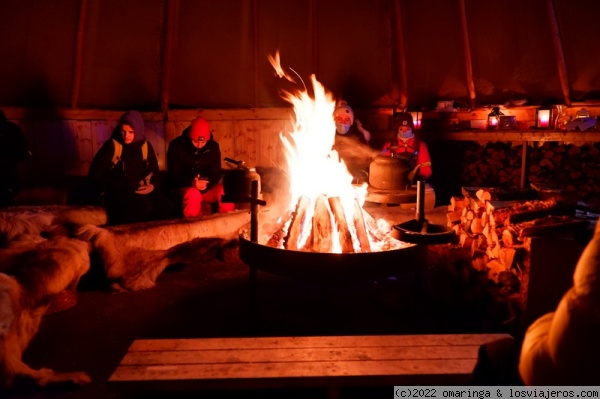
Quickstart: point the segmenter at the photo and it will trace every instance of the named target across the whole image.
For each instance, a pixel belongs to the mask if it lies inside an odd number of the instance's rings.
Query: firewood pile
[[[600,195],[600,143],[595,143],[580,145],[568,144],[557,142],[545,142],[540,146],[536,148],[529,147],[527,155],[527,173],[529,182],[538,186],[556,188],[575,195],[579,198],[585,198],[590,195]],[[475,143],[465,151],[462,181],[465,186],[484,187],[519,187],[521,176],[522,145],[513,145],[509,142],[495,142],[482,146]]]
[[[267,245],[272,247],[311,252],[334,253],[334,240],[338,242],[342,253],[361,253],[397,249],[403,246],[410,245],[396,240],[391,236],[391,226],[383,219],[376,220],[363,210],[355,198],[352,210],[344,209],[340,197],[330,197],[326,195],[320,195],[314,201],[305,196],[301,196],[298,200],[294,211],[288,211],[282,216],[282,220],[268,240]],[[306,228],[309,232],[305,239],[301,238]],[[375,242],[374,248],[370,242]]]
[[[453,229],[457,236],[456,246],[461,249],[470,251],[471,265],[473,269],[486,274],[489,281],[499,287],[500,294],[507,298],[513,298],[522,308],[526,299],[529,264],[530,242],[529,237],[572,233],[588,226],[588,220],[578,220],[572,207],[553,198],[512,201],[496,201],[497,195],[493,189],[479,189],[473,194],[463,189],[464,196],[453,196],[448,207],[447,219],[448,227]]]

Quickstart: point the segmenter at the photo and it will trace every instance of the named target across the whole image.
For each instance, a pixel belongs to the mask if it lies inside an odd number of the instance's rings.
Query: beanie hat
[[[333,113],[334,118],[338,117],[338,116],[343,118],[349,116],[351,121],[350,124],[352,125],[354,122],[354,114],[352,108],[348,105],[346,101],[339,101]]]
[[[191,127],[189,132],[189,136],[192,141],[208,141],[210,138],[210,131],[209,124],[203,117],[198,117],[191,121]]]
[[[133,110],[131,110],[122,115],[119,120],[119,124],[127,123],[133,127],[135,135],[134,141],[140,141],[145,139],[145,127],[143,118],[140,112]]]
[[[394,125],[395,129],[397,129],[402,126],[406,126],[414,130],[414,126],[413,119],[411,114],[406,112],[402,112],[397,114],[394,119]]]

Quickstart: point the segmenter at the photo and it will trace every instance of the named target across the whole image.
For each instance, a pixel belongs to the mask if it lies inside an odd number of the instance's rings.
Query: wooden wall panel
[[[279,133],[292,131],[292,115],[289,108],[276,109],[202,110],[170,111],[166,114],[152,112],[142,113],[147,130],[147,138],[152,144],[158,158],[161,170],[166,170],[166,154],[169,142],[181,134],[193,118],[201,114],[209,121],[215,139],[219,142],[223,159],[227,157],[244,161],[248,167],[268,167],[285,168],[285,157]],[[24,109],[7,109],[7,118],[18,124],[29,142],[33,156],[26,166],[28,182],[49,184],[60,181],[66,176],[86,176],[93,157],[105,141],[109,139],[121,113],[116,111],[70,110],[49,114],[40,113],[33,116]],[[469,131],[461,132],[427,131],[423,138],[429,140],[462,140],[487,141],[523,141],[551,141],[557,134],[528,129],[509,132],[495,132]],[[531,126],[534,122],[536,106],[501,109],[507,115],[515,115],[518,121]],[[462,110],[451,115],[460,122],[476,119],[486,120],[490,108],[479,108],[472,110]],[[600,141],[600,133],[596,130],[585,132],[569,132],[570,136],[587,142]],[[362,113],[363,120],[372,122],[378,118],[389,118],[392,110],[380,109]],[[377,123],[371,123],[375,128],[370,131],[376,137],[389,131],[378,129]],[[594,116],[600,112],[600,106],[584,104]],[[574,115],[582,104],[568,109],[569,115]],[[429,118],[439,117],[439,113],[424,113]],[[229,166],[223,160],[223,167]]]
[[[235,158],[244,161],[247,166],[252,167],[256,167],[261,149],[261,140],[260,129],[262,121],[250,121],[239,121],[235,123]]]
[[[276,120],[265,123],[260,130],[261,144],[259,158],[257,164],[258,166],[282,168],[285,167],[285,163],[283,147],[280,136],[280,133],[290,132],[292,129],[292,121]]]
[[[166,154],[167,144],[165,141],[165,127],[163,122],[147,121],[145,123],[145,136],[148,142],[150,142],[155,152],[158,161],[159,167],[162,171],[166,169]]]
[[[63,122],[64,152],[65,174],[79,176],[87,174],[94,155],[91,122],[87,121],[73,121],[69,120]]]
[[[236,153],[234,132],[234,128],[235,122],[228,120],[224,120],[220,121],[210,121],[211,130],[213,133],[214,139],[219,143],[221,151],[221,156],[222,160],[226,157],[236,159]],[[224,168],[227,165],[222,161]]]

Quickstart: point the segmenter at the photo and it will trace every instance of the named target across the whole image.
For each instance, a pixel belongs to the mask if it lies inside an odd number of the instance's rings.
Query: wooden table
[[[389,386],[391,398],[393,385],[467,385],[470,381],[472,372],[476,364],[480,345],[510,336],[506,334],[454,334],[450,335],[405,335],[235,338],[135,340],[108,382],[115,389],[131,391],[179,391],[292,388],[327,388],[331,397],[338,397],[340,387],[367,386]]]

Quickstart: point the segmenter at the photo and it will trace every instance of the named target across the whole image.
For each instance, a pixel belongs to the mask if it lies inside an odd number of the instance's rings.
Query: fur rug
[[[77,226],[88,224],[103,225],[107,223],[107,218],[105,210],[99,207],[87,206],[76,207],[72,206],[22,206],[5,208],[0,210],[0,247],[6,247],[17,235],[24,234],[32,236],[70,235],[70,231]]]
[[[8,247],[0,250],[0,385],[9,386],[17,379],[32,380],[35,384],[43,386],[51,382],[67,381],[79,384],[90,383],[90,378],[83,372],[64,373],[45,368],[36,370],[23,363],[22,356],[29,343],[38,330],[42,317],[50,305],[53,297],[62,291],[76,287],[82,275],[88,271],[90,264],[89,256],[90,246],[87,242],[62,236],[47,239],[33,235],[18,235],[13,238]]]
[[[237,240],[214,237],[196,238],[173,246],[168,249],[153,249],[131,246],[130,242],[109,229],[91,225],[80,226],[76,236],[82,240],[90,242],[95,252],[100,258],[106,278],[112,283],[111,287],[118,291],[134,291],[151,288],[156,284],[156,280],[166,267],[177,264],[189,265],[214,259],[223,260],[237,256]]]

